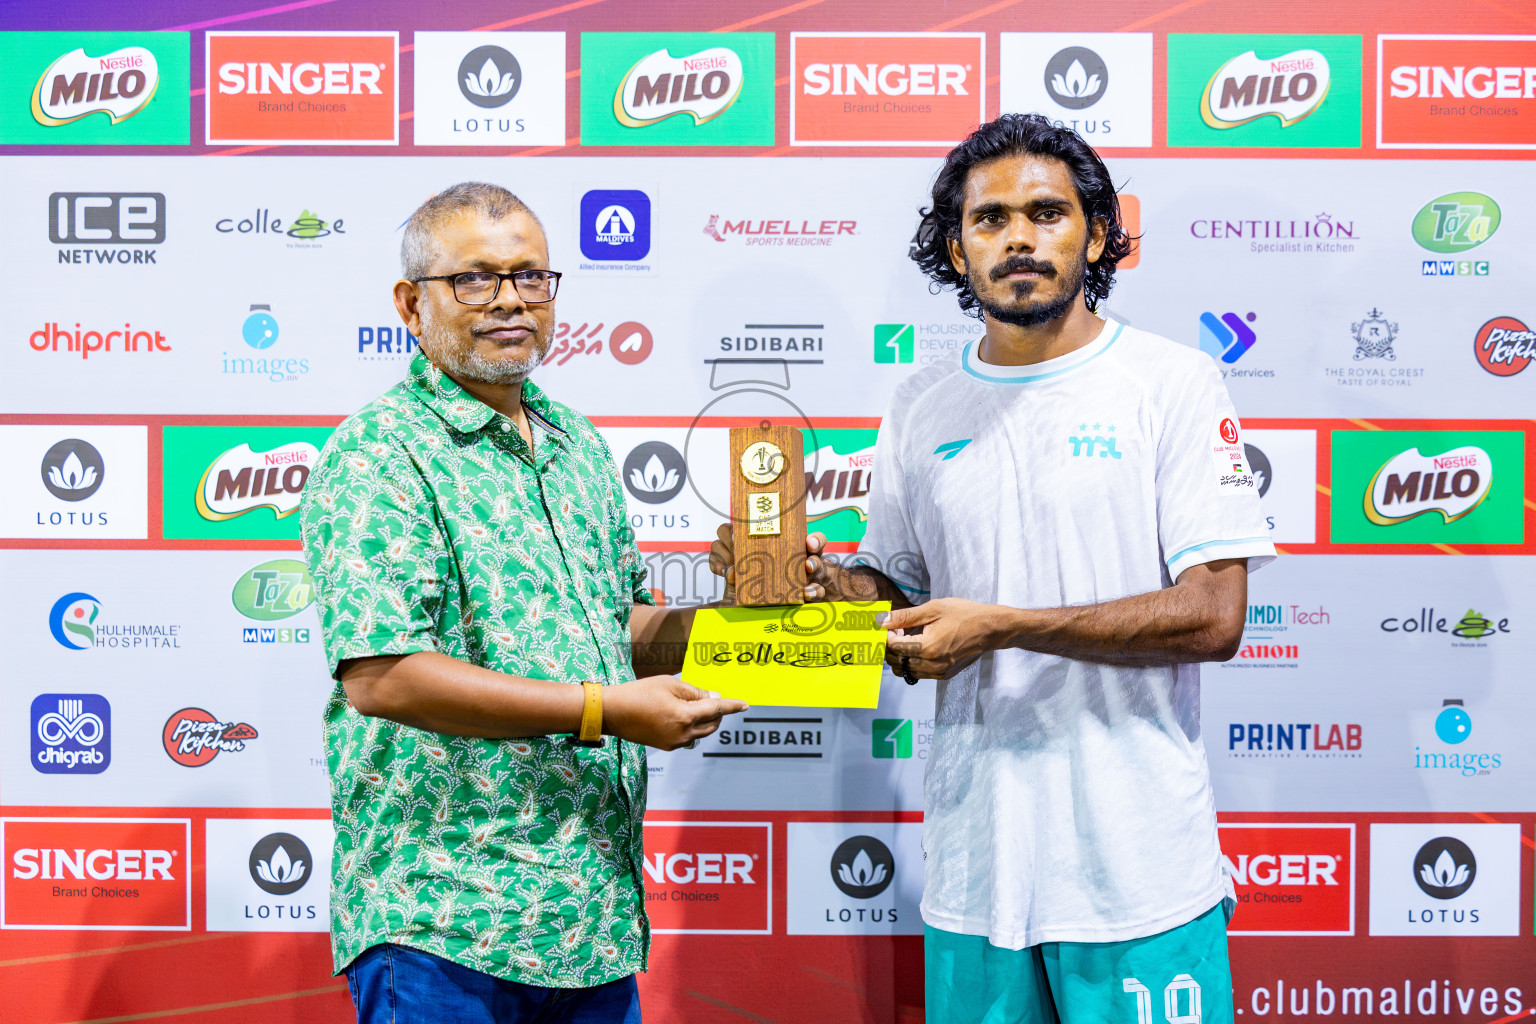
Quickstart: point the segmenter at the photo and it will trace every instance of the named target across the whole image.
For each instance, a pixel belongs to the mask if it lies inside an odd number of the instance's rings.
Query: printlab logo
[[[221,752],[239,752],[245,749],[246,742],[258,738],[258,731],[248,723],[220,721],[203,708],[189,707],[173,713],[166,722],[162,732],[163,745],[169,757],[178,764],[189,767],[201,767],[209,763]]]
[[[1272,484],[1272,470],[1271,463],[1267,455],[1260,448],[1248,443],[1244,443],[1244,452],[1249,466],[1257,482],[1259,497],[1264,497]]]
[[[475,48],[465,55],[458,68],[457,83],[465,99],[479,107],[491,109],[507,105],[516,95],[522,82],[522,70],[515,56],[500,46],[486,45]]]
[[[623,465],[623,479],[628,492],[638,500],[647,504],[662,504],[677,496],[686,482],[687,468],[682,455],[673,447],[665,442],[651,441],[640,444],[630,452]]]
[[[1096,104],[1105,94],[1109,83],[1109,71],[1106,62],[1093,50],[1080,46],[1071,46],[1058,51],[1047,63],[1044,70],[1044,83],[1047,92],[1056,103],[1068,109],[1081,110]]]
[[[166,239],[166,200],[162,193],[99,193],[55,192],[48,199],[49,239],[56,244],[76,247],[59,249],[57,262],[61,264],[156,264],[157,251],[150,249],[116,247],[158,245]]]
[[[1522,321],[1514,317],[1500,316],[1490,320],[1481,326],[1474,339],[1474,354],[1480,366],[1489,373],[1501,377],[1508,377],[1521,373],[1536,355],[1536,334]]]
[[[830,863],[832,881],[843,894],[856,899],[871,899],[885,891],[894,879],[895,867],[893,855],[887,845],[872,836],[861,835],[851,837],[840,844],[833,853]]]
[[[31,761],[37,771],[48,774],[98,774],[106,770],[111,760],[111,706],[105,697],[95,694],[41,694],[31,703]]]
[[[1443,836],[1430,840],[1419,849],[1413,861],[1413,878],[1422,892],[1435,899],[1448,900],[1463,895],[1472,887],[1477,875],[1476,859],[1470,847],[1455,837]]]
[[[252,848],[249,857],[249,870],[252,881],[266,893],[276,896],[288,896],[302,889],[308,882],[312,874],[313,859],[308,846],[297,836],[283,831],[264,836]]]
[[[90,649],[96,645],[96,635],[93,627],[101,611],[101,605],[94,596],[81,592],[74,592],[62,596],[52,607],[49,617],[50,631],[57,642],[66,649],[75,650]]]
[[[1203,312],[1199,319],[1200,348],[1214,359],[1227,364],[1235,363],[1253,347],[1257,339],[1256,332],[1247,325],[1256,320],[1256,313],[1249,312],[1241,316],[1232,312],[1223,313],[1219,317],[1211,312]]]
[[[877,759],[910,759],[913,755],[913,745],[914,725],[912,719],[874,719],[872,725],[872,756]]]
[[[583,195],[580,205],[581,236],[580,243],[581,253],[590,260],[612,262],[642,260],[649,254],[651,243],[651,200],[645,192],[636,190],[591,190]]]
[[[77,438],[70,438],[55,443],[45,454],[41,464],[42,481],[49,492],[63,501],[76,502],[88,499],[98,491],[104,479],[104,461],[98,450],[88,442]]]
[[[1387,320],[1379,310],[1373,307],[1362,321],[1352,323],[1350,329],[1356,344],[1353,360],[1369,359],[1384,359],[1392,361],[1397,358],[1392,346],[1398,332],[1398,324]]]

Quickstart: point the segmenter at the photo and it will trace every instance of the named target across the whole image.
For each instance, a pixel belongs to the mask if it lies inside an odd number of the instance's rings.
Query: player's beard
[[[505,353],[492,357],[481,350],[473,333],[459,334],[439,323],[431,309],[424,304],[420,312],[421,324],[421,346],[433,362],[455,379],[494,385],[513,385],[525,381],[542,361],[551,344],[538,322],[532,319],[507,322],[530,327],[535,334],[525,355],[513,356]]]
[[[972,291],[986,316],[992,320],[1020,327],[1032,327],[1059,319],[1069,311],[1081,292],[1086,274],[1086,247],[1062,272],[1053,262],[1026,256],[1013,257],[994,267],[988,272],[989,283],[996,282],[1006,275],[1019,270],[1035,270],[1049,277],[1058,275],[1062,285],[1059,298],[1049,301],[1027,301],[1027,296],[1038,287],[1038,282],[1020,282],[1014,285],[1014,304],[1004,305],[989,297],[976,283],[974,272],[968,269]]]

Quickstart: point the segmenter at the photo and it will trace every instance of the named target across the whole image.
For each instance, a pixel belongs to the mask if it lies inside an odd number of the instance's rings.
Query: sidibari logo
[[[58,58],[43,73],[33,90],[31,104],[33,118],[40,124],[51,127],[68,124],[95,113],[105,113],[112,124],[121,123],[144,109],[155,96],[160,79],[157,61],[153,53],[143,46],[129,46],[98,57],[91,57],[78,48]]]
[[[1522,321],[1514,317],[1500,316],[1485,322],[1474,337],[1474,354],[1481,368],[1496,376],[1507,377],[1521,373],[1536,355],[1536,334]]]
[[[232,605],[245,617],[259,621],[278,621],[295,615],[311,605],[315,598],[314,585],[305,563],[294,559],[280,559],[263,563],[241,574],[231,592]]]
[[[1473,512],[1488,496],[1493,476],[1492,459],[1483,448],[1468,445],[1433,456],[1426,456],[1416,447],[1392,456],[1376,473],[1367,486],[1364,497],[1365,516],[1376,525],[1389,526],[1432,512],[1438,512],[1445,523],[1455,522]]]
[[[162,732],[163,745],[169,757],[178,764],[189,767],[201,767],[212,761],[219,753],[244,751],[247,741],[258,738],[258,731],[248,724],[234,721],[221,722],[203,708],[189,707],[173,713],[166,722]]]
[[[695,125],[703,124],[720,116],[735,103],[741,92],[744,76],[743,62],[734,50],[724,47],[712,47],[687,56],[675,57],[665,48],[647,54],[622,77],[613,99],[614,117],[627,127],[643,127],[683,113],[691,116]]]
[[[47,774],[99,774],[109,767],[111,760],[111,708],[106,698],[97,694],[66,694],[50,693],[37,696],[31,704],[31,762],[36,771]]]
[[[1411,235],[1420,246],[1432,252],[1453,254],[1468,251],[1488,241],[1498,229],[1502,214],[1497,203],[1487,195],[1473,192],[1460,192],[1443,195],[1425,204],[1411,222]]]
[[[1289,127],[1316,111],[1326,98],[1331,83],[1328,59],[1316,49],[1299,49],[1271,59],[1261,59],[1251,50],[1232,58],[1219,67],[1206,86],[1200,102],[1200,116],[1209,127],[1219,129],[1234,128],[1268,115],[1277,118],[1281,127]]]
[[[196,493],[197,510],[204,519],[218,521],[234,518],[260,508],[271,508],[278,519],[292,515],[298,510],[301,493],[320,452],[314,444],[300,441],[262,452],[254,452],[247,443],[226,450],[209,465],[198,485]]]
[[[846,895],[856,899],[870,899],[883,893],[893,881],[895,871],[894,858],[889,848],[878,839],[864,834],[845,839],[834,851],[830,863],[832,879],[837,888]]]

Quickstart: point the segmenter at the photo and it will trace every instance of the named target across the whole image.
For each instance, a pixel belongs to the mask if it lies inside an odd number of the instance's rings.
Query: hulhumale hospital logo
[[[60,597],[51,607],[48,619],[51,634],[59,645],[69,650],[112,649],[165,649],[180,648],[180,623],[136,621],[125,623],[102,621],[102,603],[94,596],[83,592],[71,592]]]
[[[50,632],[60,645],[71,650],[84,650],[94,647],[96,643],[94,625],[101,612],[101,605],[94,596],[81,592],[74,592],[62,596],[52,607],[49,617]]]

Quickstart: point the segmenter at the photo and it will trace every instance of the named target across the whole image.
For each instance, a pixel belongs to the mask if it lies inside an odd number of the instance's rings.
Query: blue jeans
[[[372,946],[345,969],[359,1024],[642,1024],[635,975],[589,988],[560,989],[532,986],[497,978],[410,947],[384,944]]]

